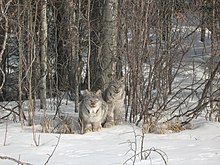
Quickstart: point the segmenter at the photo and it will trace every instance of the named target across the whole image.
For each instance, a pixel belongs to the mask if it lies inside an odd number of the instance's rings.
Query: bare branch
[[[6,156],[0,156],[0,159],[7,160],[9,160],[15,162],[19,165],[33,165],[31,163],[23,162],[14,158]]]
[[[0,92],[1,90],[2,89],[5,82],[5,74],[1,67],[0,66],[0,70],[2,75],[2,83],[0,85]],[[1,62],[1,56],[0,58],[0,64]]]
[[[57,142],[52,152],[49,156],[47,160],[44,165],[48,164],[48,163],[54,154],[59,144],[61,137],[61,133],[58,138]]]

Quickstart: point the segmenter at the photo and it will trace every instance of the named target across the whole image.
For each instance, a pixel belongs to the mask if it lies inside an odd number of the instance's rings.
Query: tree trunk
[[[18,12],[20,16],[16,17],[18,18],[18,24],[20,25],[18,29],[18,40],[19,58],[19,66],[18,83],[18,101],[19,115],[19,119],[21,123],[22,127],[24,124],[24,114],[22,106],[22,93],[23,77],[23,73],[22,75],[23,70],[23,66],[24,50],[24,17],[23,10],[22,6],[24,6],[24,4],[18,3]]]
[[[9,19],[7,15],[7,12],[11,2],[10,0],[8,3],[9,4],[4,6],[4,5],[2,0],[0,0],[0,10],[1,16],[0,25],[1,23],[0,32],[0,100],[4,100],[4,98],[7,94],[6,88],[5,88],[4,84],[6,80],[7,75],[6,72],[6,62],[7,54],[9,54],[5,52],[7,44],[9,24]]]
[[[46,110],[47,105],[46,102],[46,86],[47,68],[47,0],[42,0],[41,3],[41,32],[40,30],[41,36],[41,60],[40,58],[41,66],[41,74],[40,91],[40,107],[45,110]]]
[[[204,11],[203,13],[202,11],[201,25],[201,42],[205,42],[205,36],[206,22],[206,18],[207,20],[206,15],[206,11]]]
[[[211,77],[211,75],[216,65],[217,57],[218,47],[217,30],[217,10],[216,6],[217,4],[217,0],[212,0],[211,4],[212,8],[212,13],[210,13],[211,19],[211,55],[209,67],[209,77]],[[212,120],[212,115],[214,111],[213,98],[213,94],[215,87],[213,82],[211,82],[210,87],[210,92],[209,90],[210,97],[209,95],[210,105],[211,111],[209,116],[209,120]]]
[[[69,69],[68,65],[71,50],[70,44],[71,43],[67,41],[70,39],[69,32],[69,19],[68,10],[65,9],[68,9],[68,5],[67,1],[56,1],[55,3],[56,11],[57,11],[55,20],[56,18],[57,40],[57,63],[56,61],[57,69],[57,74],[56,76],[58,89],[57,90],[63,91],[67,91],[69,87],[68,84],[68,69]]]
[[[103,35],[103,42],[101,55],[101,59],[102,79],[102,86],[104,86],[110,82],[110,81],[116,77],[116,69],[117,57],[118,33],[118,0],[106,0],[104,5],[103,22],[103,27],[102,31]]]
[[[69,82],[71,93],[75,94],[74,95],[75,107],[75,112],[78,112],[79,107],[78,105],[79,101],[79,97],[80,79],[80,63],[78,51],[79,39],[79,35],[78,31],[79,21],[78,23],[79,18],[77,17],[79,13],[79,9],[78,8],[78,12],[76,9],[77,7],[77,3],[71,0],[69,0],[68,5],[69,3],[69,18],[70,40],[70,47],[71,51],[70,54],[70,58],[69,71],[70,69],[69,78]],[[78,6],[80,9],[80,0],[79,0],[78,5]]]
[[[103,6],[103,2],[99,0],[91,0],[90,7],[89,22],[90,28],[90,37],[87,38],[90,38],[90,57],[88,63],[89,63],[90,77],[90,86],[91,90],[97,91],[96,90],[101,88],[102,86],[101,75],[100,58],[99,60],[100,54],[100,46],[101,18],[101,14],[100,10],[102,10]],[[88,75],[86,75],[84,87],[88,87]],[[89,7],[87,8],[88,10],[89,8]]]

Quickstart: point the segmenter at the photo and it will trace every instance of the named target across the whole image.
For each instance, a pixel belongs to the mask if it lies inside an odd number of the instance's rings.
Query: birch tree
[[[118,46],[117,48],[118,42],[118,7],[119,3],[118,0],[106,0],[104,5],[103,14],[103,18],[102,41],[103,41],[101,53],[101,59],[102,79],[102,86],[104,86],[109,83],[112,79],[116,77],[116,70],[117,56]]]
[[[47,89],[46,86],[47,68],[47,0],[42,0],[41,3],[41,28],[40,32],[41,36],[41,54],[40,58],[41,68],[41,74],[40,91],[40,105],[42,109],[46,110],[47,105],[46,104],[46,93]]]
[[[8,36],[9,22],[9,20],[7,14],[8,9],[12,0],[9,1],[4,5],[2,0],[0,0],[0,13],[1,17],[0,21],[1,25],[0,30],[0,96],[2,93],[2,89],[4,85],[5,81],[5,73],[4,69],[2,61],[3,62],[5,58],[6,57],[3,57],[5,53],[4,54],[6,47],[7,40]]]

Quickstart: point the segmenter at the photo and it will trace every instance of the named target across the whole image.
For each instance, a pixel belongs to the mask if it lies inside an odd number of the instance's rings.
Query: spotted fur
[[[107,127],[111,127],[114,125],[118,125],[123,123],[124,119],[125,105],[124,107],[125,91],[124,79],[123,77],[120,79],[116,79],[110,82],[108,86],[104,92],[103,91],[103,96],[104,102],[105,100],[108,105],[108,110],[106,120],[104,126]]]
[[[79,106],[79,121],[82,129],[82,133],[84,133],[92,131],[99,131],[102,127],[101,123],[102,124],[106,117],[107,111],[107,105],[103,99],[102,98],[101,94],[101,90],[99,90],[95,93],[87,90],[85,92],[84,90],[83,98]]]

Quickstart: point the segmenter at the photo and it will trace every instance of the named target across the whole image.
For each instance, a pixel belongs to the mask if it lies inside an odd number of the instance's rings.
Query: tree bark
[[[21,123],[21,124],[23,128],[24,122],[24,114],[22,106],[22,93],[23,75],[23,67],[24,49],[24,29],[23,31],[24,23],[24,14],[20,14],[24,11],[23,10],[22,6],[24,6],[24,4],[20,2],[20,4],[18,1],[18,13],[20,16],[16,17],[19,19],[17,20],[20,26],[19,25],[18,32],[18,40],[19,58],[19,66],[18,83],[18,101],[19,107],[18,105],[19,111],[19,119]]]
[[[97,91],[98,88],[99,90],[102,86],[101,76],[100,59],[100,47],[101,49],[100,43],[101,37],[100,39],[101,31],[101,22],[102,17],[101,12],[103,8],[103,2],[99,0],[91,0],[90,6],[90,13],[89,17],[90,25],[90,49],[90,57],[88,63],[89,63],[90,75],[90,84],[91,90]],[[88,75],[86,75],[84,87],[87,87],[88,85]]]
[[[103,30],[102,28],[103,36],[103,41],[101,58],[102,80],[102,86],[104,86],[110,82],[110,81],[116,77],[116,69],[117,57],[118,33],[118,0],[106,0],[104,5],[103,22]]]
[[[76,14],[79,14],[79,11],[81,4],[80,0],[78,2],[78,11],[77,8],[77,2],[72,0],[69,0],[68,5],[69,3],[69,18],[70,40],[70,50],[71,48],[70,57],[71,61],[69,66],[70,68],[69,78],[71,93],[75,94],[74,95],[75,107],[75,112],[78,112],[79,107],[78,105],[79,101],[80,75],[80,67],[79,50],[79,35],[78,31],[79,23],[79,16]]]
[[[46,102],[46,90],[47,92],[46,86],[47,68],[47,0],[42,0],[41,3],[41,32],[40,30],[41,36],[41,60],[40,58],[41,66],[41,74],[40,91],[40,107],[45,110],[46,110],[47,105]]]

